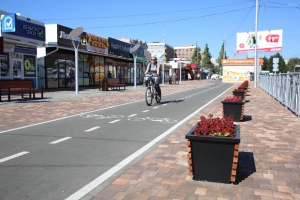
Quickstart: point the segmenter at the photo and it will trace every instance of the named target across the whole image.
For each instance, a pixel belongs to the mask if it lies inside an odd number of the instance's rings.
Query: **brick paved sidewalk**
[[[300,141],[299,137],[300,123],[299,119],[283,106],[259,88],[251,88],[249,95],[245,98],[250,101],[245,104],[245,115],[248,120],[243,122],[238,122],[241,126],[241,139],[237,175],[237,182],[233,184],[212,183],[199,181],[194,181],[188,176],[186,144],[185,134],[195,125],[201,114],[207,115],[211,113],[217,116],[221,116],[221,101],[227,96],[232,94],[231,90],[198,114],[184,126],[172,135],[156,148],[143,158],[131,168],[121,175],[111,184],[98,193],[92,200],[123,199],[123,200],[164,199],[184,199],[191,200],[196,199],[213,200],[259,200],[300,199]]]

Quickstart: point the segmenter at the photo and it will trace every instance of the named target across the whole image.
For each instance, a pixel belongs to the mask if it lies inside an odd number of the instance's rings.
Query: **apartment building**
[[[165,43],[155,42],[151,43],[148,43],[148,49],[147,49],[151,54],[153,56],[160,57],[165,53],[166,53],[165,58],[166,56],[166,60],[168,60],[175,57],[175,54],[174,47],[171,46]]]
[[[192,56],[195,50],[196,46],[194,46],[190,44],[187,44],[182,47],[174,47],[175,51],[175,58],[189,58],[187,59],[192,60]]]

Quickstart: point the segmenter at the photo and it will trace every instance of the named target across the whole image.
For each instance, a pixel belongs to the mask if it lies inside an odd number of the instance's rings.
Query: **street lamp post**
[[[164,85],[164,74],[165,76],[164,69],[164,59],[162,62],[162,85]],[[163,54],[158,58],[165,58],[163,57],[167,54],[165,53]]]
[[[77,27],[79,28],[74,29],[69,33],[67,38],[72,40],[72,43],[74,47],[75,53],[75,94],[78,94],[78,49],[80,42],[79,40],[77,44],[77,47],[75,42],[82,33],[83,32],[83,28],[81,27]]]
[[[180,79],[179,84],[181,84],[182,71],[182,64],[180,62]]]
[[[134,61],[134,87],[136,90],[136,62],[137,58],[136,51],[140,48],[140,44],[136,44],[135,46],[131,48],[131,54],[133,55]]]

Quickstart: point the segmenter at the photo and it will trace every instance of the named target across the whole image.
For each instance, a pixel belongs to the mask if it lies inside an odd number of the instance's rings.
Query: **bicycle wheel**
[[[153,95],[151,91],[151,88],[149,87],[147,87],[145,95],[146,104],[149,106],[152,104]]]

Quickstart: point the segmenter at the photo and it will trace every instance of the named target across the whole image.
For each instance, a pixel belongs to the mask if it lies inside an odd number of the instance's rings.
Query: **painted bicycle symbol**
[[[154,122],[169,123],[177,123],[177,120],[173,120],[168,118],[158,118],[152,117],[140,118],[135,117],[131,118],[128,118],[129,121],[142,121],[149,120]]]
[[[84,115],[79,115],[83,118],[87,118],[102,119],[106,119],[104,118],[111,119],[117,119],[125,117],[121,115],[112,115],[106,116],[94,114],[82,114]]]
[[[127,121],[133,121],[137,122],[142,121],[149,120],[153,122],[168,123],[177,123],[177,120],[173,120],[168,118],[159,118],[151,117],[141,118],[135,117],[131,117],[127,119],[129,120]],[[122,115],[110,115],[106,116],[94,114],[81,114],[83,115],[79,115],[83,118],[101,119],[117,119],[124,118],[124,116]]]

